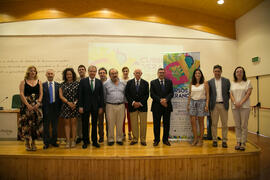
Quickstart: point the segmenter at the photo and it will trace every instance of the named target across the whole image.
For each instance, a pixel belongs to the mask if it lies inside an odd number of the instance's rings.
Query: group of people
[[[59,117],[64,119],[65,125],[66,147],[70,148],[83,141],[82,148],[87,148],[90,143],[89,132],[89,120],[91,115],[91,139],[93,147],[100,148],[100,143],[104,142],[104,119],[106,122],[107,145],[112,146],[115,142],[119,145],[123,145],[125,138],[125,120],[127,115],[128,125],[128,139],[131,140],[130,145],[138,144],[139,140],[141,145],[146,146],[147,117],[148,107],[147,103],[149,96],[149,83],[145,80],[141,78],[143,72],[139,69],[135,69],[133,74],[135,78],[129,79],[129,67],[122,67],[123,79],[119,78],[118,71],[114,68],[109,69],[109,78],[107,78],[107,70],[103,67],[97,70],[97,67],[92,65],[88,67],[88,77],[86,77],[86,67],[81,64],[78,68],[79,79],[76,74],[73,68],[66,68],[63,72],[63,82],[60,84],[54,81],[55,72],[49,68],[46,73],[47,81],[43,83],[37,77],[37,70],[35,66],[30,66],[27,70],[24,79],[20,84],[20,93],[22,104],[20,111],[18,134],[20,138],[25,140],[25,146],[27,151],[36,151],[36,147],[35,140],[42,136],[44,144],[43,149],[47,149],[51,145],[58,148],[57,139],[57,126]],[[231,98],[233,115],[235,123],[237,142],[235,149],[240,150],[245,150],[245,146],[247,133],[247,125],[249,114],[249,98],[252,88],[250,81],[246,79],[245,71],[243,67],[237,67],[234,72],[234,80],[232,83],[227,79],[221,76],[222,70],[222,66],[216,65],[213,69],[215,77],[209,81],[205,81],[202,71],[199,68],[194,71],[189,89],[190,94],[187,107],[190,117],[194,139],[191,145],[196,145],[200,146],[203,144],[204,122],[204,118],[210,111],[212,119],[213,146],[217,148],[217,127],[219,116],[222,123],[222,147],[227,148],[227,128],[229,101]],[[163,119],[163,136],[162,140],[163,144],[170,146],[169,138],[170,122],[170,116],[173,109],[171,101],[174,95],[173,84],[171,80],[165,78],[165,69],[159,68],[157,72],[157,79],[152,80],[150,84],[150,95],[152,99],[151,111],[153,115],[154,133],[154,139],[153,146],[158,146],[160,139],[160,131],[161,119]],[[197,132],[197,119],[199,122],[200,136]],[[50,124],[52,131],[52,135],[50,135]],[[95,78],[98,72],[99,78]]]

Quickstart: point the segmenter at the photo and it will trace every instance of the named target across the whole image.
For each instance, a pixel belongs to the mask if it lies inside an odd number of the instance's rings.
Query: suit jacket
[[[230,91],[230,82],[227,78],[221,77],[222,91],[223,103],[226,110],[230,109],[229,108]],[[212,79],[208,81],[209,87],[209,98],[210,96],[209,104],[210,110],[213,110],[215,106],[216,102],[216,97],[217,95],[215,82],[215,78],[212,78]]]
[[[91,90],[90,82],[89,81],[89,77],[82,79],[79,84],[79,107],[81,107],[84,109],[84,113],[86,111],[98,111],[99,108],[103,108],[104,106],[103,84],[99,79],[95,78],[95,82],[94,91]]]
[[[48,112],[48,107],[50,103],[50,98],[48,82],[47,81],[42,84],[43,86],[43,90],[42,107],[44,116],[48,113],[47,110]],[[60,84],[56,82],[54,82],[55,94],[55,103],[57,107],[57,116],[58,116],[60,111],[62,102],[61,101],[59,97],[59,92]]]
[[[149,97],[149,83],[141,78],[139,88],[137,93],[135,82],[135,78],[128,81],[125,90],[125,95],[128,102],[128,108],[130,112],[134,112],[137,110],[143,112],[147,112],[148,108],[147,107],[147,101]],[[135,102],[140,102],[143,106],[140,107],[136,109],[132,106],[132,104],[135,100]]]
[[[168,105],[166,109],[171,112],[173,111],[172,104],[171,105],[171,100],[174,95],[173,86],[172,81],[168,79],[165,79],[165,92],[162,91],[159,79],[156,79],[151,81],[150,89],[150,93],[151,97],[153,100],[151,108],[151,111],[156,111],[163,110],[161,109],[165,107],[161,105],[160,100],[162,98],[166,98],[167,102]]]

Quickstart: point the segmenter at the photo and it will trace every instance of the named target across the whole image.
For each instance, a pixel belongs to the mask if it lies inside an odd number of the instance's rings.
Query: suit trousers
[[[156,142],[160,142],[160,129],[161,119],[163,116],[163,142],[168,141],[169,136],[170,124],[170,118],[171,112],[166,110],[167,109],[163,108],[161,109],[152,111],[153,116],[154,130],[154,141]]]
[[[98,116],[98,131],[99,137],[100,139],[104,139],[104,119],[105,117],[106,127],[106,134],[108,137],[108,129],[107,116],[104,110],[101,115],[100,113]]]
[[[58,115],[57,109],[57,105],[54,103],[47,105],[47,114],[44,114],[44,133],[43,138],[44,144],[52,144],[56,143],[57,139],[57,132],[58,118],[57,113]],[[51,123],[52,131],[52,135],[50,139],[50,125]]]
[[[248,126],[248,122],[249,118],[250,110],[249,108],[242,108],[238,109],[232,109],[233,116],[235,123],[235,129],[237,142],[242,143],[246,143],[247,139]]]
[[[139,134],[140,131],[140,141],[142,142],[146,142],[147,123],[147,112],[141,112],[137,110],[138,111],[132,112],[130,112],[131,126],[133,137],[133,141],[138,142]],[[140,119],[140,127],[138,124],[138,116]]]
[[[212,133],[213,141],[217,141],[217,129],[219,117],[220,117],[222,125],[222,140],[223,142],[227,142],[228,126],[228,111],[225,109],[224,104],[220,103],[216,103],[214,108],[212,112],[211,111],[212,127]]]
[[[82,125],[83,141],[84,143],[88,143],[89,141],[89,129],[90,125],[89,124],[89,119],[91,113],[92,132],[91,130],[91,139],[93,143],[97,143],[97,125],[98,111],[87,111],[82,114]]]
[[[108,126],[108,142],[114,142],[114,128],[116,125],[116,141],[118,142],[122,142],[123,138],[123,121],[124,117],[125,105],[123,104],[115,105],[117,104],[106,104],[106,111]]]

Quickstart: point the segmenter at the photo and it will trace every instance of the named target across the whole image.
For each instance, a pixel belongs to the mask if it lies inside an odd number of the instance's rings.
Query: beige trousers
[[[122,142],[123,138],[123,125],[125,105],[124,104],[116,105],[110,104],[106,104],[106,111],[108,127],[108,142],[114,142],[114,128],[116,125],[116,141],[118,142]]]
[[[228,127],[228,111],[225,109],[224,104],[215,103],[215,107],[211,113],[212,124],[211,131],[212,129],[212,133],[213,141],[217,141],[217,129],[219,117],[220,117],[222,125],[222,141],[225,142],[227,141]]]
[[[238,109],[232,109],[233,116],[235,123],[235,129],[237,142],[244,143],[246,143],[247,139],[248,126],[248,122],[250,111],[250,109],[248,108],[242,108]]]
[[[131,128],[133,136],[133,141],[138,142],[139,134],[139,130],[140,132],[140,141],[142,142],[146,142],[147,123],[147,112],[144,112],[137,111],[133,112],[130,112],[131,126]],[[140,120],[140,125],[139,127],[138,120],[138,116]]]

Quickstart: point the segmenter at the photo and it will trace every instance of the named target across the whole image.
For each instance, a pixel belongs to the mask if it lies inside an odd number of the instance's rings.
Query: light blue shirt
[[[124,103],[125,99],[125,83],[121,80],[120,79],[118,85],[116,85],[110,80],[112,79],[108,79],[104,84],[104,97],[105,103]]]

